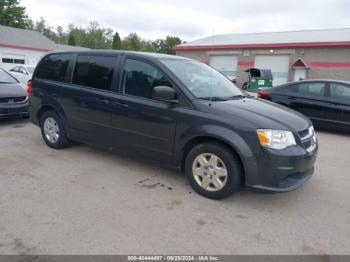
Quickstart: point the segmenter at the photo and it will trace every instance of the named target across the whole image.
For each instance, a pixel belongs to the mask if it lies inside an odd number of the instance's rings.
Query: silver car
[[[35,69],[35,66],[22,65],[14,67],[10,71],[9,69],[10,74],[11,74],[16,78],[22,83],[26,85],[30,79],[31,79]]]
[[[8,73],[4,70],[0,68],[0,118],[17,117],[28,117],[28,107],[29,105],[27,89],[14,77]]]

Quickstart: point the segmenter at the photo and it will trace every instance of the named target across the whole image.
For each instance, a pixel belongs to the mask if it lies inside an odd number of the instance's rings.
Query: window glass
[[[214,97],[226,99],[231,97],[240,96],[245,96],[245,94],[238,88],[226,77],[217,71],[210,67],[202,63],[196,61],[179,59],[163,59],[162,62],[166,67],[172,71],[187,88],[196,98],[205,98],[205,99]]]
[[[165,86],[172,87],[172,86],[168,79],[160,72],[156,68],[151,65],[147,63],[131,59],[127,59],[126,63],[124,67],[122,81],[122,93],[135,96],[147,98],[151,98],[153,88],[157,86]]]
[[[19,67],[18,73],[19,72],[23,74],[27,74],[27,72],[25,68],[23,67]]]
[[[0,83],[17,83],[16,79],[14,78],[9,74],[1,69],[0,70]],[[1,90],[1,86],[0,88]]]
[[[305,83],[299,85],[299,93],[304,95],[317,96],[324,96],[325,86],[327,84],[323,83]]]
[[[111,85],[113,76],[114,68],[115,67],[117,58],[116,57],[98,56],[78,56],[74,72],[73,80],[73,84],[90,87],[103,90],[111,90]]]
[[[2,58],[2,63],[9,63],[13,64],[14,63],[14,59],[8,58]]]
[[[28,72],[31,74],[33,74],[35,69],[35,67],[27,67]]]
[[[25,60],[21,59],[14,59],[14,63],[17,64],[25,64]]]
[[[67,54],[56,54],[45,57],[42,61],[41,61],[37,72],[36,77],[43,79],[61,82],[64,82],[66,73],[71,55]]]
[[[331,97],[335,98],[346,99],[350,99],[350,86],[339,84],[331,84],[330,89]]]
[[[12,72],[18,72],[19,71],[19,67],[15,67],[10,70]]]
[[[298,87],[300,86],[296,85],[288,85],[283,89],[287,92],[285,93],[294,94],[298,92]]]

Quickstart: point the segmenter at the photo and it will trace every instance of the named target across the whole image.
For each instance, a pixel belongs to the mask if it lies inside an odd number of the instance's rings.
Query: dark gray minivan
[[[315,131],[309,119],[294,111],[270,102],[251,97],[236,87],[229,79],[210,67],[200,62],[176,56],[146,53],[114,51],[80,51],[50,53],[41,60],[29,84],[30,96],[30,118],[33,123],[41,127],[42,136],[47,145],[56,149],[65,148],[72,140],[116,151],[126,152],[133,156],[141,156],[184,171],[195,191],[208,198],[217,199],[227,198],[242,186],[255,190],[281,192],[293,190],[300,186],[313,175],[318,146]]]

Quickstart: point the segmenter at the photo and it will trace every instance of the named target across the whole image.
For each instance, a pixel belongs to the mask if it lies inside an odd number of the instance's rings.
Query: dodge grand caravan
[[[111,51],[51,52],[41,60],[28,87],[30,92],[30,120],[40,127],[43,139],[50,148],[59,149],[68,146],[70,141],[77,141],[115,151],[126,152],[133,156],[142,156],[185,172],[193,189],[203,196],[214,199],[226,198],[238,190],[241,186],[260,191],[284,192],[293,190],[302,185],[313,175],[318,146],[316,135],[311,122],[300,114],[294,111],[270,102],[251,97],[239,89],[226,77],[205,64],[192,60],[175,56],[145,53]]]

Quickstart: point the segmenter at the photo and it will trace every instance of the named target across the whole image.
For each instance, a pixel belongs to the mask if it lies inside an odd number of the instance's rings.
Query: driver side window
[[[147,63],[140,61],[132,59],[127,59],[123,71],[122,80],[121,89],[122,87],[121,93],[129,95],[152,99],[152,94],[153,88],[157,86],[165,86],[172,87],[170,81],[158,70],[153,66]]]

